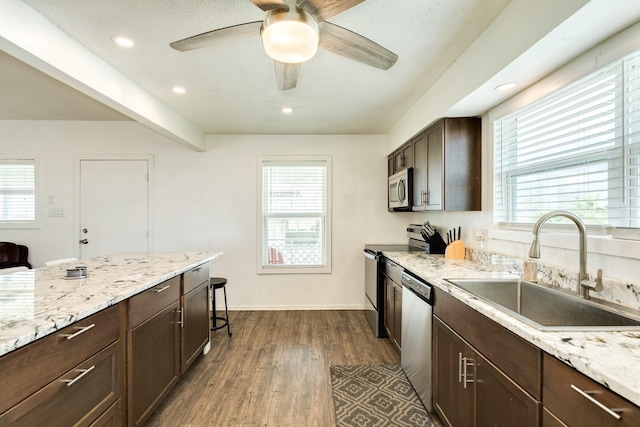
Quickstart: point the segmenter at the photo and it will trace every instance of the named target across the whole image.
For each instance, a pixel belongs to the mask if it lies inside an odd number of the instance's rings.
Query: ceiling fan
[[[267,13],[264,20],[246,23],[214,30],[170,43],[171,47],[179,51],[187,51],[210,46],[231,39],[253,36],[260,34],[267,54],[275,60],[276,80],[281,91],[296,88],[301,63],[314,56],[318,47],[371,66],[385,70],[393,66],[398,59],[397,55],[374,42],[352,31],[326,21],[328,19],[363,2],[365,0],[298,0],[290,5],[284,0],[249,0],[255,5]]]

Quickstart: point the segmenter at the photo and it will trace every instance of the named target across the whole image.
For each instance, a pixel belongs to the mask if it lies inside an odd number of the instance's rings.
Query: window
[[[258,273],[331,273],[330,240],[330,157],[313,157],[279,158],[263,157],[259,159],[260,194],[259,225],[260,235]]]
[[[26,224],[34,224],[36,221],[36,186],[35,163],[35,159],[25,159],[0,157],[0,226],[6,227],[19,226]]]
[[[640,227],[640,52],[636,52],[568,86],[494,122],[494,210],[497,221],[509,223],[533,223],[543,214],[552,210],[568,210],[579,216],[589,225],[607,225],[619,227]]]

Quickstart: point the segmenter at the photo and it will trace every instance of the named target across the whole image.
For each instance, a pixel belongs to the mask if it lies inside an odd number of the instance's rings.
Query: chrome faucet
[[[587,256],[587,237],[586,228],[582,220],[571,212],[563,211],[552,211],[540,217],[534,226],[533,230],[534,238],[529,253],[530,258],[540,258],[540,252],[539,235],[542,225],[551,218],[559,216],[567,218],[574,222],[578,228],[580,237],[579,250],[580,257],[577,295],[582,298],[590,299],[589,290],[594,290],[598,291],[602,290],[602,269],[598,269],[596,281],[589,280],[589,276],[586,272]]]

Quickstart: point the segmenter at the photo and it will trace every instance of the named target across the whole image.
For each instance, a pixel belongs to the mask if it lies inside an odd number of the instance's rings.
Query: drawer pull
[[[67,387],[71,386],[85,376],[95,369],[95,365],[87,369],[83,369],[77,370],[77,372],[81,372],[75,379],[71,380],[61,380],[66,383]]]
[[[165,286],[159,289],[153,289],[154,292],[159,293],[160,293],[170,288],[172,286],[168,285],[166,286]]]
[[[91,324],[85,327],[80,327],[78,328],[79,330],[73,334],[67,335],[65,335],[67,340],[70,340],[87,331],[95,326],[95,324]]]
[[[198,272],[202,270],[204,268],[202,267],[197,267],[192,270],[194,272]]]
[[[461,383],[463,379],[463,359],[462,354],[463,353],[459,352],[459,376],[458,380],[460,384]]]
[[[571,388],[585,398],[603,410],[610,415],[618,420],[619,420],[623,417],[597,400],[588,393],[593,393],[595,392],[584,391],[571,383]]]

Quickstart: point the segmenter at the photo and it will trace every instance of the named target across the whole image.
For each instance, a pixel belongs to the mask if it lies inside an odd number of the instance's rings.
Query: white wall
[[[41,177],[40,206],[44,211],[40,230],[0,230],[0,240],[24,243],[31,249],[30,259],[35,267],[42,266],[45,260],[73,256],[76,243],[73,238],[74,156],[82,154],[154,154],[155,251],[198,250],[220,250],[226,254],[212,263],[212,274],[227,277],[230,307],[243,309],[324,308],[362,308],[364,301],[364,259],[362,252],[364,243],[405,242],[408,219],[386,212],[386,178],[385,137],[380,135],[346,136],[227,136],[210,139],[207,152],[193,152],[134,122],[53,122],[0,121],[0,153],[39,154]],[[333,273],[317,275],[278,275],[260,276],[256,274],[256,167],[258,155],[292,155],[315,154],[332,156],[333,180]],[[67,215],[61,218],[45,216],[49,195],[54,196],[56,207],[64,208]]]

